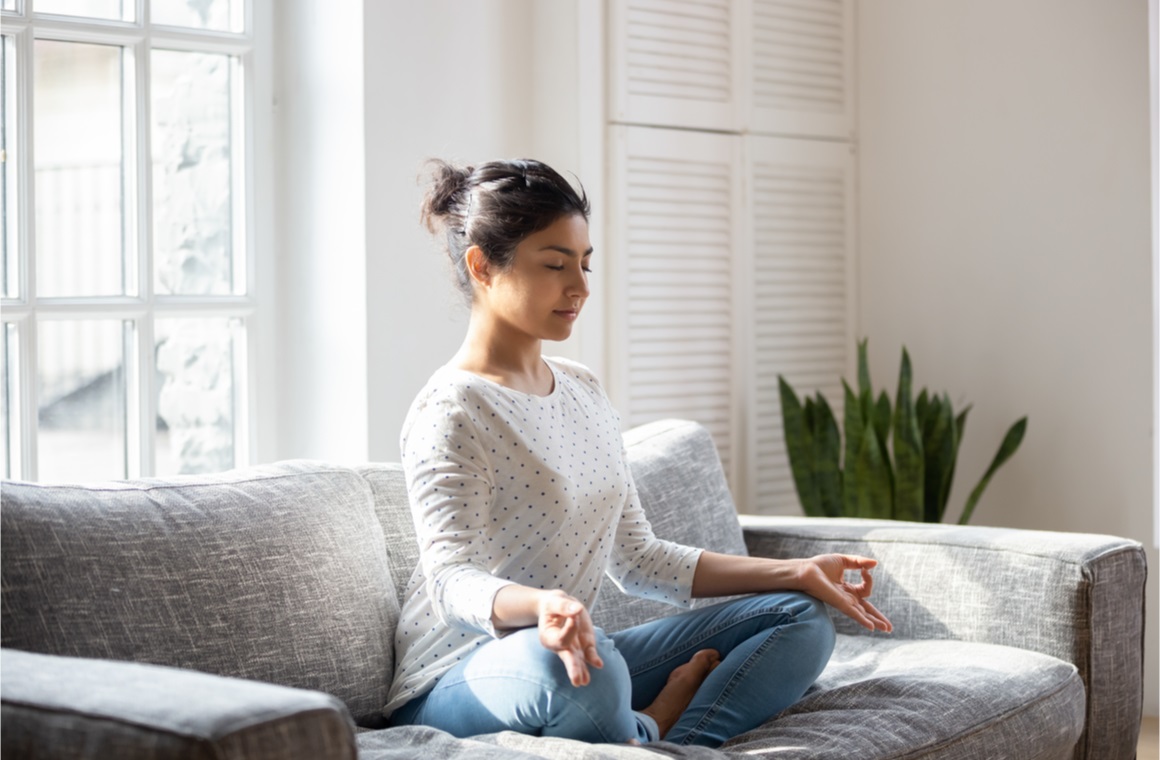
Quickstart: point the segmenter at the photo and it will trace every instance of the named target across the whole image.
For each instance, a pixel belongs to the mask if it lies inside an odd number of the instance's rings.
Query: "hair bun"
[[[457,166],[440,159],[429,159],[426,163],[430,176],[427,192],[421,206],[421,220],[431,233],[435,233],[441,224],[445,225],[455,221],[457,217],[461,220],[464,212],[463,206],[467,200],[466,194],[469,190],[469,181],[475,168],[468,166]]]

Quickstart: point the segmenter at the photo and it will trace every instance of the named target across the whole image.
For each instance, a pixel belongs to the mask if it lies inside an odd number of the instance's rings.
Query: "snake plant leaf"
[[[876,436],[867,431],[861,440],[860,446],[852,467],[847,466],[846,475],[847,479],[845,496],[846,514],[861,517],[883,519],[891,519],[893,497],[886,464],[885,454]],[[851,489],[848,482],[852,471],[857,483],[857,488]]]
[[[972,410],[972,405],[968,405],[956,419],[956,427],[957,435],[955,440],[956,444],[956,449],[961,441],[962,435],[965,428],[968,413]],[[949,394],[947,397],[949,402]]]
[[[944,491],[942,497],[942,507],[944,515],[946,507],[949,502],[949,498],[952,485],[957,466],[957,459],[968,414],[973,406],[969,404],[956,418],[955,427],[954,450],[952,465],[948,478],[944,486]],[[950,409],[951,405],[949,395],[944,393],[944,402]]]
[[[933,523],[942,521],[949,494],[949,483],[952,478],[956,453],[953,409],[948,401],[937,397],[929,404],[926,422],[923,428],[924,484],[923,521]]]
[[[930,403],[927,389],[923,388],[915,403],[915,408],[918,419],[920,430],[924,431],[928,422],[929,406]]]
[[[967,404],[963,411],[955,419],[955,452],[951,455],[950,472],[947,478],[947,483],[943,483],[942,504],[942,515],[947,513],[947,506],[950,502],[950,486],[955,483],[955,472],[958,467],[958,452],[963,440],[963,430],[966,426],[966,414],[971,411],[971,405]],[[943,402],[951,413],[955,413],[950,398],[950,393],[943,393]],[[938,521],[942,522],[942,516],[939,516]]]
[[[830,517],[841,517],[843,485],[840,464],[841,445],[840,434],[834,414],[824,396],[819,391],[814,409],[813,441],[814,447],[814,469],[815,487],[822,513]]]
[[[874,432],[878,439],[880,449],[883,454],[883,462],[890,485],[891,493],[894,493],[895,481],[895,473],[891,465],[888,450],[888,443],[892,421],[892,415],[890,399],[886,391],[882,391],[876,405],[872,411],[872,421]]]
[[[971,493],[965,506],[959,523],[963,525],[967,524],[980,497],[997,469],[1013,455],[1020,445],[1025,434],[1027,425],[1027,417],[1023,417],[1014,424],[1007,432],[1002,443],[991,464],[981,480]]]
[[[852,389],[843,378],[844,400],[844,429],[845,433],[843,483],[843,515],[848,516],[858,515],[858,496],[865,486],[860,479],[860,473],[855,466],[863,440],[866,436],[866,425],[863,419],[861,406]]]
[[[893,423],[894,483],[893,518],[902,520],[922,521],[924,514],[924,473],[925,463],[922,441],[914,405],[912,390],[912,369],[908,352],[903,348]]]
[[[790,386],[781,375],[778,376],[785,441],[794,482],[805,514],[811,517],[823,516],[817,495],[813,469],[813,448],[812,435],[806,424],[806,416],[798,397]]]
[[[872,412],[873,427],[878,436],[880,444],[885,452],[886,444],[889,438],[892,421],[892,416],[891,403],[888,395],[886,391],[882,391],[879,396],[877,403]]]
[[[858,344],[858,385],[860,398],[872,397],[872,389],[868,365],[868,337]]]

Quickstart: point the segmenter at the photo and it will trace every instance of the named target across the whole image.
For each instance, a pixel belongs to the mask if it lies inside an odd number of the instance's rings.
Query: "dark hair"
[[[429,187],[422,205],[421,219],[434,235],[442,228],[445,232],[447,252],[455,269],[458,286],[470,300],[472,293],[472,283],[466,268],[465,252],[472,245],[480,246],[488,262],[503,270],[511,264],[517,245],[528,236],[548,227],[563,215],[578,214],[588,219],[589,203],[582,187],[578,193],[562,176],[546,164],[530,159],[492,161],[476,166],[456,166],[440,159],[430,159],[428,163],[431,175]]]

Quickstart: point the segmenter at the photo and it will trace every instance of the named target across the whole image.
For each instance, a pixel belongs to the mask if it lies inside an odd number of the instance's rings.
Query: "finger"
[[[588,664],[601,669],[604,663],[598,652],[596,629],[587,610],[582,607],[582,613],[575,618],[584,658]]]
[[[851,606],[849,609],[845,610],[846,614],[862,626],[870,631],[874,631],[878,629],[878,623],[863,610],[857,606]]]
[[[878,622],[880,629],[888,633],[893,632],[893,625],[886,616],[867,600],[863,599],[861,604],[868,614]]]
[[[840,555],[844,566],[849,569],[872,569],[879,563],[876,559],[855,555]]]
[[[548,613],[570,618],[573,618],[584,611],[584,606],[574,599],[563,596],[552,596],[546,607]]]
[[[841,594],[838,603],[834,605],[838,610],[849,617],[862,626],[872,631],[877,629],[878,625],[877,623],[862,606],[862,600],[851,594]]]
[[[557,653],[564,664],[571,683],[574,686],[578,687],[587,685],[590,680],[589,672],[585,663],[573,650],[565,649]]]
[[[862,598],[867,597],[872,593],[873,585],[873,577],[867,568],[860,568],[861,580],[855,584],[848,581],[843,581],[842,586],[857,596]]]

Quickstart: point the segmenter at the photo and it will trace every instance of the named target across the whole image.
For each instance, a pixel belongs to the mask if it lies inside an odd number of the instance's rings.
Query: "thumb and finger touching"
[[[590,681],[589,666],[603,668],[603,662],[597,650],[595,629],[585,607],[574,599],[561,595],[549,599],[544,606],[539,623],[541,643],[559,656],[564,665],[573,686],[587,685]]]

